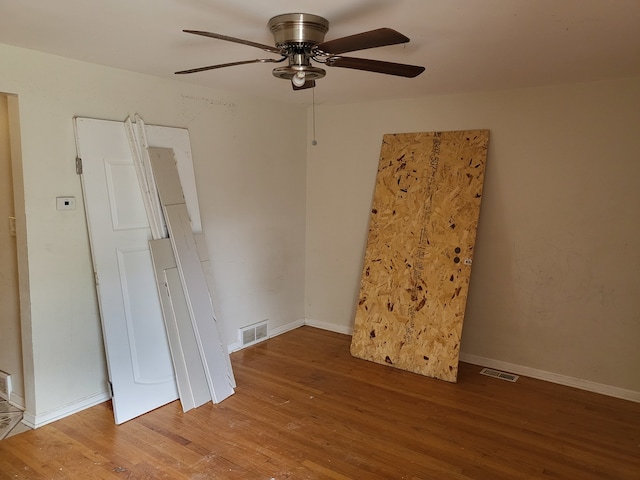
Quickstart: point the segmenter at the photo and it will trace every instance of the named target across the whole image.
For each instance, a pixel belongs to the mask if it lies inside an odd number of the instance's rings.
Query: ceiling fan
[[[290,13],[272,17],[267,24],[274,37],[275,47],[246,40],[210,32],[194,30],[182,30],[185,32],[255,47],[270,53],[281,55],[280,59],[268,58],[233,62],[179,71],[175,74],[187,74],[227,67],[255,63],[281,63],[288,59],[288,64],[273,69],[273,75],[278,78],[290,80],[294,90],[298,90],[315,87],[315,80],[325,77],[326,71],[322,68],[312,65],[312,60],[327,67],[337,67],[355,69],[410,78],[416,77],[424,71],[425,67],[383,61],[342,56],[343,53],[372,48],[409,42],[409,38],[390,28],[381,28],[324,42],[324,37],[329,28],[329,22],[324,18],[316,15],[303,13]]]

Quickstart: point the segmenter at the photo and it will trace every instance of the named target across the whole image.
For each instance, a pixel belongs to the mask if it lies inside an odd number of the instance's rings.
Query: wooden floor
[[[640,479],[640,404],[521,377],[516,384],[480,375],[478,367],[462,363],[458,383],[451,384],[350,357],[350,337],[307,327],[303,327],[231,355],[238,386],[235,395],[218,405],[208,404],[183,415],[177,401],[118,427],[114,425],[109,401],[36,430],[0,442],[0,478],[95,479],[359,479],[520,479],[541,478],[578,480],[601,479]]]

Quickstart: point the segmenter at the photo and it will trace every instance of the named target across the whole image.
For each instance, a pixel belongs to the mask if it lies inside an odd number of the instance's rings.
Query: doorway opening
[[[0,398],[0,424],[14,428],[14,421],[18,414],[22,417],[22,412],[34,408],[33,387],[33,353],[31,348],[30,327],[29,290],[24,189],[18,96],[14,94],[0,92],[0,262],[3,266],[0,273],[0,302],[3,311],[0,317],[0,371],[5,372],[11,379]]]

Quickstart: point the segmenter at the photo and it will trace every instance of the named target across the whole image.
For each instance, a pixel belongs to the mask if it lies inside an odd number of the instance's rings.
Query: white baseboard
[[[45,412],[34,415],[25,411],[23,418],[23,423],[33,429],[41,427],[47,424],[101,403],[110,399],[110,394],[105,391],[84,398],[68,404]]]
[[[277,336],[305,325],[305,319],[300,319],[295,321],[294,321],[269,331],[269,338]]]
[[[496,369],[516,374],[576,388],[618,398],[640,403],[640,392],[620,388],[599,383],[546,371],[501,361],[460,352],[460,360],[472,364]]]

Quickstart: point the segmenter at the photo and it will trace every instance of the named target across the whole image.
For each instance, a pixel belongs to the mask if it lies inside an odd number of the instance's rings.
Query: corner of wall
[[[310,319],[305,319],[305,325],[346,335],[353,335],[353,327],[334,324],[327,322]]]

